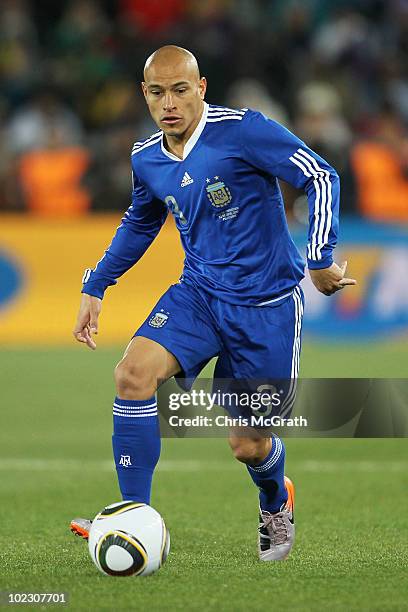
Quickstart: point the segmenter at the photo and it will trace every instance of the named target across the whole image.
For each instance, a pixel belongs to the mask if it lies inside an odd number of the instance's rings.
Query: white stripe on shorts
[[[283,417],[289,413],[293,406],[296,396],[297,379],[299,371],[300,355],[301,330],[303,314],[303,306],[299,287],[295,287],[293,294],[293,297],[295,305],[295,326],[292,353],[291,376],[291,380],[288,393],[282,405],[280,412],[280,416]]]

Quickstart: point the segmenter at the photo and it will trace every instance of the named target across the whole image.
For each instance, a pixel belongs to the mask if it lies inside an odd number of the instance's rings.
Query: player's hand
[[[330,267],[322,269],[310,270],[309,271],[312,282],[319,291],[328,296],[342,289],[348,285],[356,285],[358,282],[354,279],[345,277],[347,265],[347,260],[339,266],[334,262]]]
[[[98,333],[98,318],[101,311],[102,304],[102,300],[96,297],[85,294],[82,294],[80,306],[76,324],[73,333],[74,336],[78,342],[84,343],[94,351],[96,348],[96,344],[92,336],[93,335]]]

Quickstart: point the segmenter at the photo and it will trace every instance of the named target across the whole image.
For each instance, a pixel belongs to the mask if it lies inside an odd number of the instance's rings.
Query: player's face
[[[145,76],[146,81],[142,83],[143,92],[153,120],[166,135],[178,138],[188,138],[194,130],[201,117],[206,86],[206,78],[200,78],[193,66],[186,62],[180,62],[176,65],[168,66],[161,64],[150,66]]]

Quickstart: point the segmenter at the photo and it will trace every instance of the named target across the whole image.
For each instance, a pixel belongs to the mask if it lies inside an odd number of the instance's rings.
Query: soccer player
[[[278,378],[294,381],[298,375],[304,298],[299,284],[304,275],[304,264],[288,232],[278,177],[305,191],[310,205],[307,262],[311,277],[318,290],[328,295],[356,282],[345,277],[346,263],[339,267],[332,261],[338,228],[339,180],[335,170],[288,130],[254,110],[236,110],[205,103],[206,79],[200,75],[196,59],[187,49],[165,45],[146,60],[142,88],[150,112],[159,129],[148,139],[134,143],[131,158],[133,187],[132,202],[106,252],[94,269],[85,271],[79,315],[73,332],[76,339],[94,349],[103,292],[140,259],[160,230],[170,210],[174,217],[185,253],[184,270],[179,282],[166,291],[133,337],[115,371],[117,394],[113,407],[113,450],[122,499],[150,503],[152,476],[160,455],[160,437],[155,394],[158,382],[179,375],[193,380],[209,360],[218,356],[214,377],[236,379]],[[229,442],[235,457],[245,465],[260,494],[259,558],[264,561],[285,559],[294,543],[294,486],[284,474],[285,447],[277,436],[265,437],[254,432],[242,437],[232,430]],[[91,524],[87,519],[74,519],[70,529],[86,538]],[[282,405],[282,413],[289,410],[295,396],[292,383]]]

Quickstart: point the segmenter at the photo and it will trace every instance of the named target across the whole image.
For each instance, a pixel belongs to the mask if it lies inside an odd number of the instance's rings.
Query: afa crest
[[[148,321],[149,326],[156,328],[160,328],[164,326],[167,322],[168,318],[168,314],[165,314],[162,310],[161,312],[157,312],[150,318],[149,323]]]
[[[123,465],[121,466],[126,467],[132,466],[130,455],[123,455],[122,453],[119,463],[119,465]]]
[[[232,198],[230,190],[220,178],[221,177],[215,176],[213,184],[207,177],[207,182],[208,184],[206,188],[207,195],[211,203],[214,207],[219,208],[223,207],[229,204],[232,200]]]

